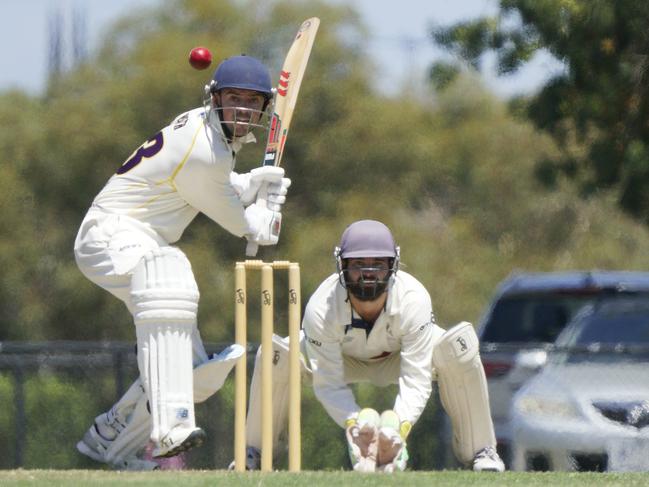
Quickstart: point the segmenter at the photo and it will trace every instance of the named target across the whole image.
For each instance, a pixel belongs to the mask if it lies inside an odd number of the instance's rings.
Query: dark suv
[[[545,363],[547,350],[567,323],[579,309],[605,295],[649,294],[649,272],[609,271],[521,273],[511,275],[500,284],[483,318],[476,329],[481,342],[481,355],[488,381],[491,410],[498,443],[498,450],[505,463],[509,464],[511,431],[508,419],[513,394],[529,378],[536,374]]]

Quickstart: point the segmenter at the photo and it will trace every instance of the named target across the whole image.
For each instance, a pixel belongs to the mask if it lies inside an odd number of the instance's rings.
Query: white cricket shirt
[[[244,216],[244,207],[230,182],[230,175],[234,167],[234,155],[243,143],[254,141],[252,133],[242,140],[228,146],[220,133],[206,124],[205,108],[197,108],[180,115],[136,150],[110,179],[95,199],[86,218],[101,221],[101,215],[127,215],[162,237],[170,244],[179,240],[184,230],[200,211],[234,235],[242,236],[250,231]]]
[[[358,412],[360,408],[344,378],[343,356],[369,362],[380,360],[389,354],[400,353],[399,391],[393,408],[402,421],[407,420],[414,424],[421,414],[431,393],[432,387],[432,353],[434,342],[445,331],[435,324],[430,295],[419,281],[405,271],[398,271],[390,284],[385,308],[374,324],[369,334],[363,329],[354,327],[352,319],[360,319],[356,312],[352,313],[351,305],[347,300],[347,292],[340,282],[337,274],[330,275],[318,288],[308,302],[303,321],[307,352],[313,373],[314,392],[329,414],[339,425],[344,426],[345,420]]]

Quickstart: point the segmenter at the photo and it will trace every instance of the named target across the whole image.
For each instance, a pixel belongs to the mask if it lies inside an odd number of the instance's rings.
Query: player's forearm
[[[335,386],[316,386],[314,383],[314,392],[316,397],[321,403],[331,418],[340,426],[344,428],[346,420],[358,412],[360,408],[356,402],[351,390],[347,385]]]
[[[422,413],[426,405],[432,391],[432,355],[427,348],[421,349],[416,346],[410,347],[405,344],[401,354],[401,362],[399,382],[399,392],[395,402],[395,410],[400,417],[414,424]]]
[[[432,390],[432,384],[429,375],[428,379],[421,376],[417,377],[409,376],[399,378],[399,392],[395,400],[394,410],[398,414],[402,421],[408,421],[414,425],[421,415],[430,397]]]
[[[306,334],[307,338],[307,351],[313,373],[313,389],[317,398],[334,421],[342,427],[349,416],[355,413],[360,409],[357,404],[351,390],[344,380],[344,362],[338,344],[322,342]],[[322,335],[317,338],[323,339]]]

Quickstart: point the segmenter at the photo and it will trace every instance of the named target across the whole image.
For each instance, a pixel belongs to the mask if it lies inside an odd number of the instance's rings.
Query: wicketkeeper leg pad
[[[152,420],[151,440],[172,449],[175,444],[183,441],[184,429],[188,435],[195,429],[193,398],[192,338],[196,324],[196,318],[199,294],[189,261],[180,250],[172,247],[162,247],[146,253],[134,270],[131,283],[131,294],[138,349],[138,364],[141,378],[148,396]],[[168,436],[172,429],[178,429],[173,436]]]
[[[479,341],[472,325],[466,322],[462,322],[444,333],[433,349],[433,361],[437,371],[440,396],[443,405],[451,420],[453,431],[453,447],[456,455],[462,463],[471,463],[477,452],[488,446],[495,446],[496,442],[490,410],[486,378],[479,354]]]

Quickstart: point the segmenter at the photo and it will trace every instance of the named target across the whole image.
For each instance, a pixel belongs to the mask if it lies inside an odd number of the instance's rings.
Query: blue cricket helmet
[[[273,94],[270,73],[267,67],[260,61],[254,57],[243,55],[228,58],[221,62],[214,72],[213,79],[210,85],[210,92],[215,93],[220,90],[226,88],[234,88],[252,90],[262,93],[266,96],[267,100],[272,98]]]

